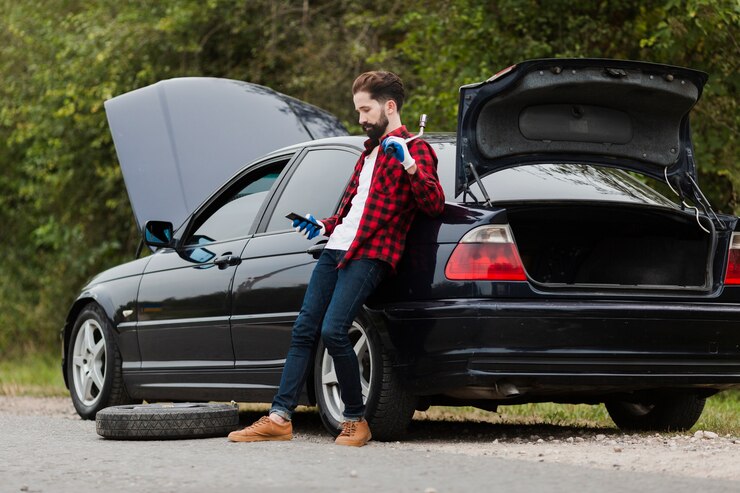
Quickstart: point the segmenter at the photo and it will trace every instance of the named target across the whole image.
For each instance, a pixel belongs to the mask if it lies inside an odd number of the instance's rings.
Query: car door
[[[320,219],[334,213],[360,153],[356,148],[335,146],[306,149],[296,161],[269,206],[256,234],[246,246],[234,279],[232,329],[236,368],[249,370],[254,382],[277,386],[290,342],[291,329],[300,309],[305,291],[316,260],[306,251],[309,247],[326,242],[326,238],[321,236],[309,241],[303,236],[295,232],[290,221],[284,217],[290,212],[309,213]]]
[[[229,320],[231,313],[231,287],[234,274],[241,260],[240,255],[256,227],[256,220],[267,205],[267,197],[289,159],[284,156],[252,168],[213,198],[191,220],[177,249],[167,249],[157,252],[148,264],[139,289],[138,318],[138,334],[143,370],[180,370],[212,368],[219,369],[233,368],[234,358]]]

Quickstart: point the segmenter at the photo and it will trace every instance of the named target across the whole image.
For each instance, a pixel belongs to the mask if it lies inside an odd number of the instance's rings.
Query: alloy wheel
[[[75,338],[72,357],[72,372],[75,391],[78,399],[86,406],[92,406],[96,404],[100,397],[105,380],[106,344],[104,333],[99,323],[93,319],[86,319],[80,327]]]
[[[324,347],[321,362],[320,392],[323,396],[323,401],[326,405],[325,411],[337,422],[343,422],[344,404],[341,397],[335,366],[332,358]],[[372,363],[373,359],[373,351],[364,328],[355,321],[348,331],[349,337],[358,360],[363,399],[363,403],[367,403],[374,370]]]

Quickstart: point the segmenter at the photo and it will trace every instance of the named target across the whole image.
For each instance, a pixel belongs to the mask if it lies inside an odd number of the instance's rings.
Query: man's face
[[[363,91],[358,91],[353,97],[355,108],[359,115],[359,123],[370,139],[378,140],[381,136],[385,134],[389,123],[385,110],[385,104],[371,98],[370,93]]]

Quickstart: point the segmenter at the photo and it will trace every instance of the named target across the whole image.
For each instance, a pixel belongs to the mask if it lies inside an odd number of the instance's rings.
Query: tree
[[[0,0],[0,185],[0,219],[4,227],[0,237],[0,353],[55,347],[63,315],[80,287],[92,274],[131,258],[139,240],[104,114],[104,100],[163,79],[181,76],[226,77],[263,84],[330,110],[359,132],[348,89],[357,73],[371,69],[393,69],[404,77],[409,97],[403,113],[409,125],[422,112],[430,114],[429,131],[455,130],[459,85],[482,80],[521,59],[556,56],[630,58],[687,66],[708,72],[712,76],[702,99],[691,117],[702,184],[719,210],[740,212],[737,197],[740,181],[737,141],[740,115],[737,108],[740,7],[736,0],[625,0],[621,2],[566,0],[410,0],[402,4],[388,0],[165,0],[160,2],[100,0]]]

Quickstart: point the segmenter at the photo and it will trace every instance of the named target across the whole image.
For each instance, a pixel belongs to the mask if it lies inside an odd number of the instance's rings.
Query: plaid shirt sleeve
[[[355,238],[338,267],[342,269],[351,259],[366,258],[376,259],[388,262],[394,270],[402,255],[405,247],[406,236],[418,211],[433,216],[440,214],[444,208],[444,194],[438,179],[436,169],[437,157],[430,145],[422,139],[415,139],[408,144],[409,152],[416,161],[417,170],[413,176],[405,171],[397,159],[380,152],[376,159],[369,193]],[[343,195],[337,214],[322,220],[325,226],[325,235],[330,236],[335,228],[349,212],[351,202],[357,191],[359,176],[365,158],[379,142],[368,141],[364,152],[357,163],[352,177]],[[403,126],[388,134],[408,139],[410,135]]]
[[[439,215],[444,210],[444,193],[441,186],[436,172],[437,164],[437,157],[430,145],[425,141],[417,138],[410,143],[409,152],[416,161],[417,170],[413,175],[409,175],[411,187],[413,193],[417,208],[424,213],[432,217]]]

